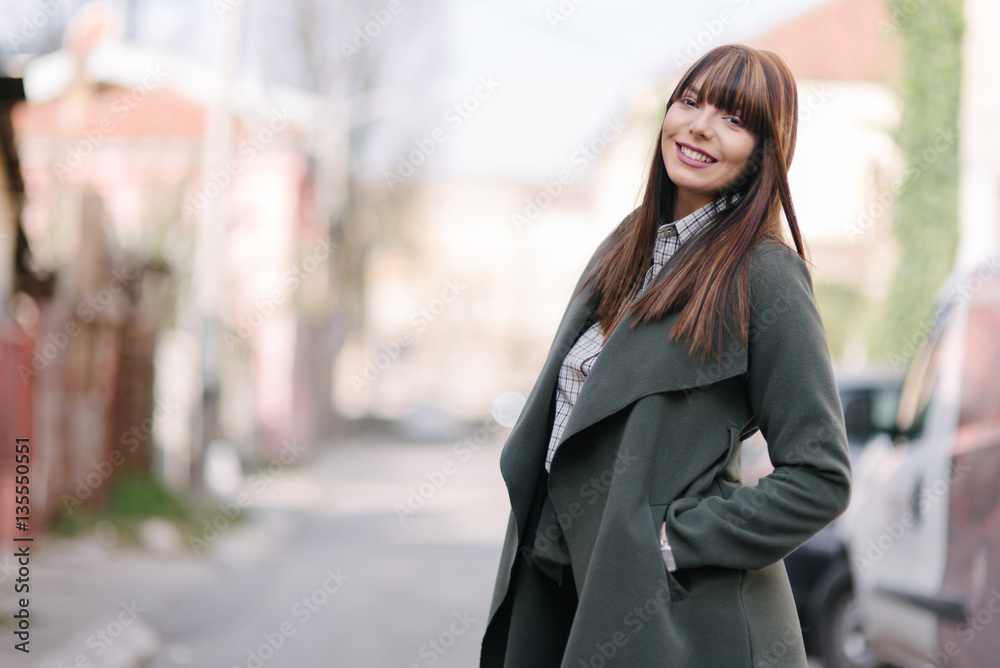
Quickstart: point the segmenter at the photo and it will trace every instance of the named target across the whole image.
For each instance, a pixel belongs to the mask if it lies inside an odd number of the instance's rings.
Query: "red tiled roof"
[[[893,22],[884,5],[884,0],[833,0],[747,43],[751,46],[776,52],[786,60],[797,78],[860,81],[888,81],[892,79],[901,58]]]
[[[168,90],[159,89],[146,92],[113,86],[99,86],[93,93],[83,98],[72,93],[40,104],[22,104],[15,111],[18,134],[23,137],[35,136],[72,135],[90,130],[118,137],[181,137],[200,138],[204,133],[205,108]]]

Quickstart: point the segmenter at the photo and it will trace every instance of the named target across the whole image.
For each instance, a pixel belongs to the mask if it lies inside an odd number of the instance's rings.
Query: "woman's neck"
[[[687,192],[677,192],[674,203],[672,216],[672,222],[679,220],[691,214],[712,201],[711,198],[704,195]]]

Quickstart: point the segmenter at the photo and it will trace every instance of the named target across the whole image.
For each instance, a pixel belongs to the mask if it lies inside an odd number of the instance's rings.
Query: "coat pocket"
[[[686,585],[686,575],[683,570],[670,571],[661,549],[661,532],[668,504],[650,504],[654,530],[655,545],[660,555],[662,570],[667,582],[667,588],[671,601],[677,602],[687,598],[689,594],[689,589]]]

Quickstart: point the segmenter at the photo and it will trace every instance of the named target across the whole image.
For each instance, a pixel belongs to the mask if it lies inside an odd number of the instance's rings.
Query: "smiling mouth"
[[[717,162],[717,160],[699,151],[693,149],[685,145],[677,143],[677,145],[679,150],[684,156],[696,161],[709,164]]]

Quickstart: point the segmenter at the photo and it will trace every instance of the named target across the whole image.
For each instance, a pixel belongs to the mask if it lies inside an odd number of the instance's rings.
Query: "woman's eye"
[[[685,97],[681,99],[682,104],[693,107],[696,106],[696,102],[693,98],[687,97]]]
[[[732,117],[728,117],[728,122],[738,127],[743,127],[743,123],[739,117],[730,116]]]

